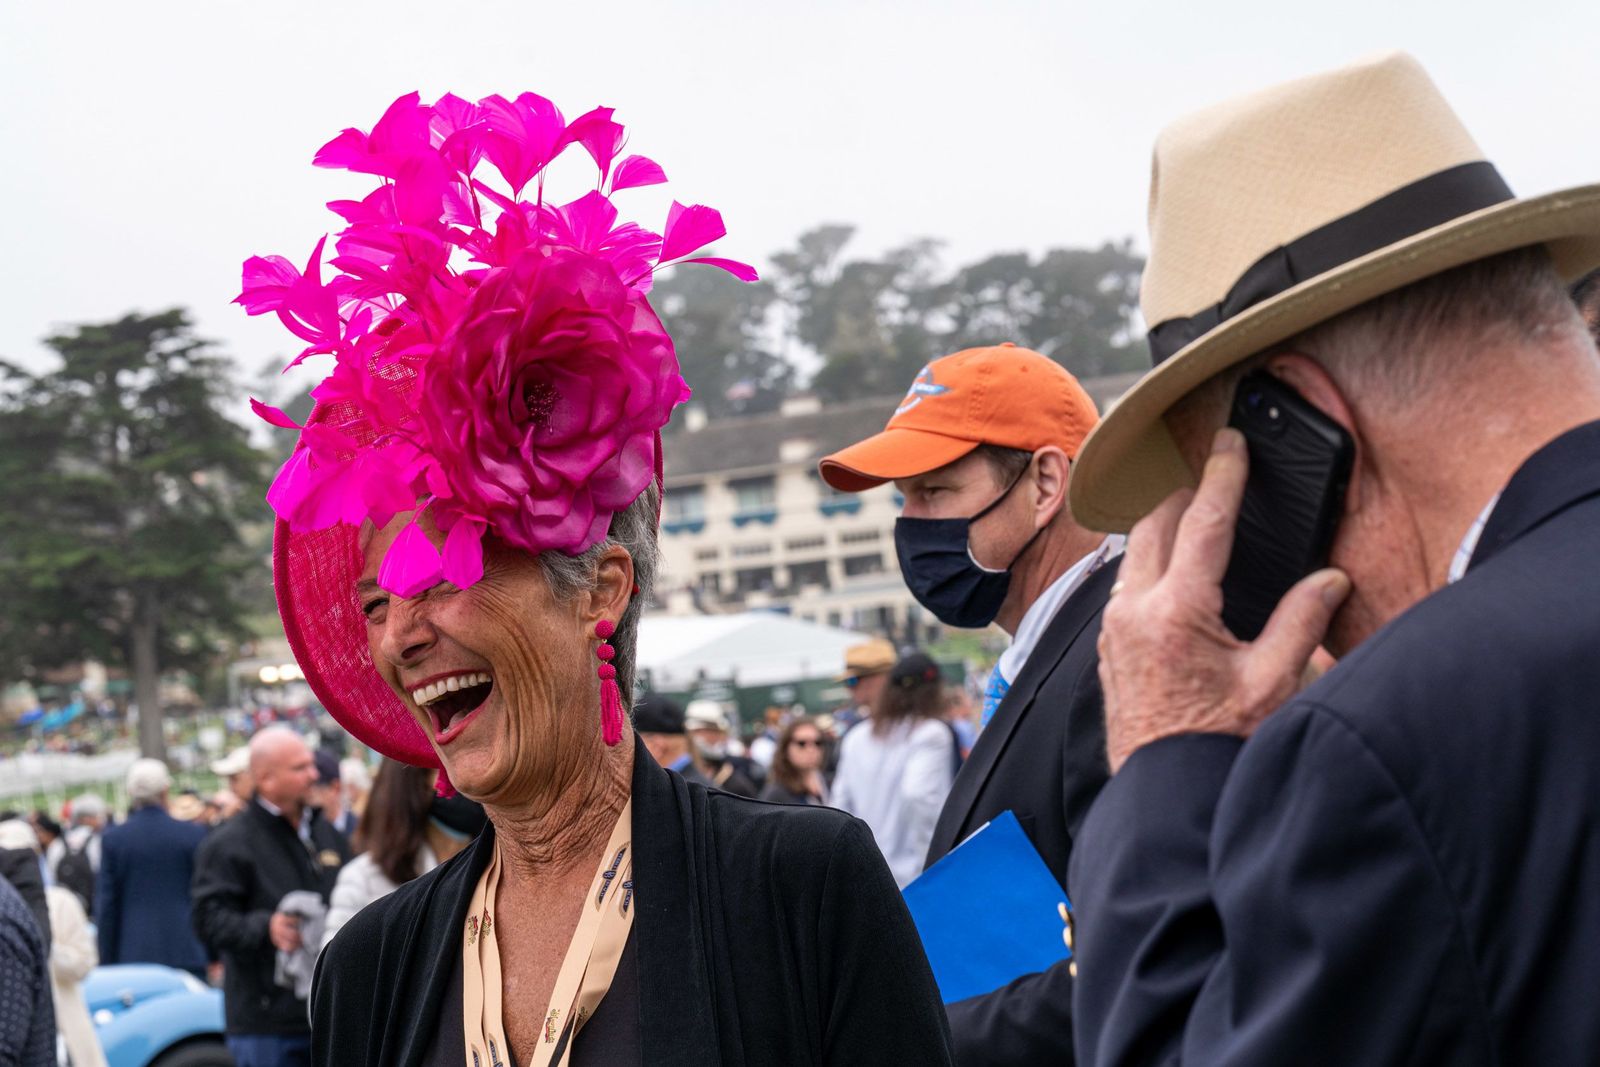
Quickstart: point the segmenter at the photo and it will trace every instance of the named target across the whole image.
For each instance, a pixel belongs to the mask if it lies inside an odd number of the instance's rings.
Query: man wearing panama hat
[[[1600,360],[1565,286],[1600,263],[1600,185],[1516,200],[1414,59],[1389,54],[1234,100],[1175,123],[1157,142],[1151,202],[1151,252],[1141,294],[1155,366],[1086,440],[1071,487],[1072,510],[1091,527],[1133,530],[1100,636],[1110,779],[1085,821],[1070,866],[1076,956],[1075,1037],[1079,1063],[1599,1063],[1600,915],[1600,715],[1600,567]],[[1355,454],[1326,567],[1295,584],[1254,642],[1239,642],[1221,622],[1222,584],[1252,457],[1238,431],[1222,431],[1236,386],[1252,370],[1272,375],[1348,433]],[[1341,660],[1298,694],[1306,663],[1319,642]]]

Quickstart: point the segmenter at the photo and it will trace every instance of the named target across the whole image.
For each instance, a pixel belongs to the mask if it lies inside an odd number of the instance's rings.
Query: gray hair
[[[625,708],[631,708],[633,702],[639,620],[651,596],[658,565],[657,520],[660,496],[659,488],[654,482],[625,509],[614,514],[605,540],[576,556],[553,550],[543,551],[537,558],[553,593],[560,599],[570,600],[582,592],[594,588],[600,556],[611,546],[621,547],[632,557],[637,592],[616,624],[616,631],[609,640],[615,650],[614,665]]]
[[[1168,410],[1166,420],[1181,437],[1191,428],[1209,431],[1224,423],[1238,382],[1280,353],[1295,352],[1311,356],[1329,372],[1349,394],[1371,408],[1406,411],[1437,390],[1452,388],[1462,373],[1480,374],[1473,362],[1479,355],[1501,351],[1507,343],[1534,347],[1569,331],[1583,331],[1584,325],[1545,248],[1536,245],[1486,258],[1434,275],[1360,305],[1211,377]]]

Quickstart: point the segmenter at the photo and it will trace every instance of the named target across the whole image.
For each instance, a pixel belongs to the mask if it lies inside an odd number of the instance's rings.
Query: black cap
[[[890,671],[890,685],[902,688],[910,688],[920,684],[939,681],[941,677],[941,671],[937,663],[925,653],[913,652],[899,659]]]
[[[326,783],[340,781],[340,759],[336,753],[327,749],[318,749],[314,754],[314,761],[320,781]]]
[[[637,732],[674,735],[685,734],[685,711],[679,704],[659,694],[646,692],[637,702],[634,712],[634,727]]]

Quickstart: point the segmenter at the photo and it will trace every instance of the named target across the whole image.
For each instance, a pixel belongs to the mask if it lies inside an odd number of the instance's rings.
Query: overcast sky
[[[540,92],[572,116],[599,104],[615,106],[636,150],[659,160],[672,180],[663,197],[643,189],[622,206],[646,224],[660,223],[666,196],[720,207],[731,232],[718,250],[761,264],[806,228],[829,220],[859,225],[858,250],[871,253],[921,235],[946,239],[952,264],[994,251],[1085,245],[1130,235],[1142,246],[1150,145],[1161,125],[1197,105],[1395,46],[1420,57],[1519,194],[1600,180],[1600,5],[1591,0],[1554,3],[1246,2],[834,2],[410,2],[35,2],[0,0],[0,250],[7,266],[0,290],[0,355],[42,370],[51,360],[38,340],[58,325],[180,305],[249,372],[291,347],[272,317],[252,321],[232,305],[244,257],[275,251],[299,262],[335,220],[322,202],[368,191],[360,178],[310,167],[312,152],[344,126],[369,127],[395,96]]]

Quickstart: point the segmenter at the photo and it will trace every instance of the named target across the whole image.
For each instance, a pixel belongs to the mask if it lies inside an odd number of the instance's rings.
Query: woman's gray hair
[[[615,650],[613,661],[625,709],[633,705],[639,620],[651,597],[658,563],[657,520],[661,493],[654,482],[625,509],[614,514],[605,540],[576,556],[549,549],[537,557],[553,593],[560,599],[569,600],[594,587],[599,559],[608,547],[617,546],[628,552],[632,559],[637,592],[616,624],[616,631],[609,640]]]

